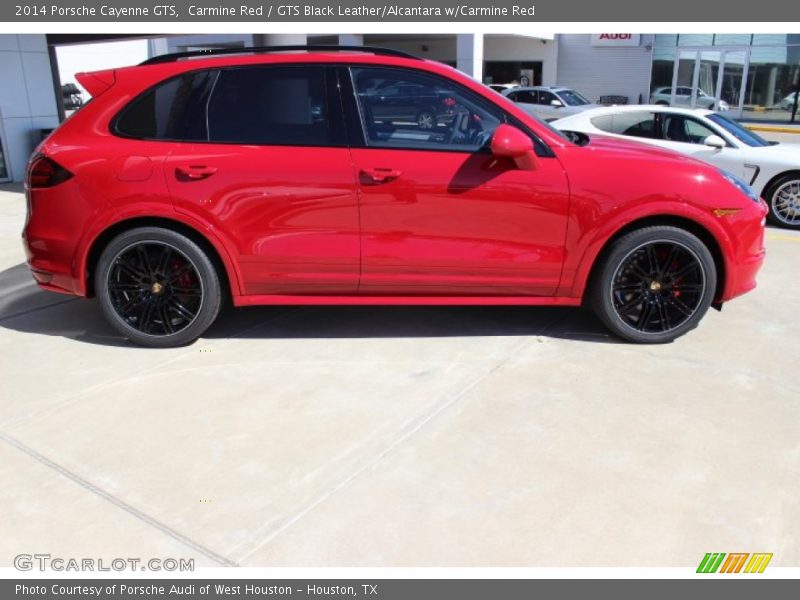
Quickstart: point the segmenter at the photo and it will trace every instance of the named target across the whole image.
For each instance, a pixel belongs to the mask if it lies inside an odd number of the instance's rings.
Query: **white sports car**
[[[800,229],[800,144],[786,144],[766,141],[757,134],[725,115],[702,109],[688,109],[655,105],[609,106],[590,110],[553,121],[552,125],[563,131],[573,131],[628,139],[665,148],[703,160],[745,180],[770,206],[769,220],[774,224],[793,229]]]

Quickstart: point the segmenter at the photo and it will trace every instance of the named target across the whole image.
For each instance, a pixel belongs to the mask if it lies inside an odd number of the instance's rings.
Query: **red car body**
[[[719,274],[714,301],[719,304],[752,289],[764,257],[763,236],[765,204],[749,199],[705,163],[650,147],[595,137],[586,145],[575,144],[469,77],[439,63],[363,53],[317,52],[215,57],[117,69],[79,76],[94,98],[39,146],[36,154],[52,159],[72,176],[51,188],[27,187],[28,217],[23,234],[28,263],[38,283],[46,289],[81,296],[92,296],[91,278],[101,249],[114,234],[136,225],[155,224],[192,232],[207,242],[221,265],[234,305],[281,304],[484,304],[580,305],[595,263],[611,239],[634,227],[661,222],[685,228],[708,244]],[[533,132],[551,153],[537,159],[534,169],[519,169],[491,154],[343,146],[337,147],[280,146],[152,141],[126,138],[113,133],[113,118],[145,89],[185,71],[253,64],[380,65],[425,72],[453,81],[496,106]]]

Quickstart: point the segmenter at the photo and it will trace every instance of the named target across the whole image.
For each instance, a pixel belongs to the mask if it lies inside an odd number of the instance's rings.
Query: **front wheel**
[[[774,224],[785,228],[800,229],[800,172],[784,175],[769,186],[764,195],[769,207],[768,219]]]
[[[157,227],[143,227],[124,232],[113,239],[103,251],[98,262],[95,278],[95,292],[106,318],[123,336],[140,345],[165,348],[186,345],[196,340],[214,321],[220,309],[222,295],[219,278],[213,264],[203,250],[194,242],[180,233]]]
[[[669,343],[697,326],[711,304],[716,290],[717,276],[714,260],[705,244],[689,232],[675,227],[657,226],[636,230],[621,237],[612,244],[592,282],[590,298],[594,310],[600,319],[613,333],[627,340],[638,343]]]

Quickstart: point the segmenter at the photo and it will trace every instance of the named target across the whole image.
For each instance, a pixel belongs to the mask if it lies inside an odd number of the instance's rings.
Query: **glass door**
[[[701,108],[713,110],[732,111],[738,114],[740,110],[742,78],[745,66],[746,52],[741,50],[707,49],[679,49],[675,57],[672,78],[672,86],[669,94],[663,93],[659,95],[660,103],[690,108]]]

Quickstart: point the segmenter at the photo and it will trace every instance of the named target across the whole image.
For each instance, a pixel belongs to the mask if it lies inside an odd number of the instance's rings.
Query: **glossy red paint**
[[[213,58],[117,69],[80,78],[98,95],[36,149],[75,175],[52,189],[27,189],[29,212],[24,234],[28,262],[39,284],[48,289],[86,297],[94,258],[108,231],[154,219],[191,230],[211,244],[225,269],[236,305],[269,304],[580,304],[592,269],[608,241],[635,222],[665,220],[683,223],[707,236],[722,260],[717,301],[726,301],[753,288],[763,257],[764,203],[754,203],[706,164],[650,147],[599,138],[584,146],[574,145],[503,97],[445,65],[427,61],[352,53],[296,53]],[[510,155],[359,147],[294,147],[146,141],[115,136],[110,127],[113,117],[144,89],[182,72],[235,65],[307,63],[337,65],[385,65],[424,72],[458,82],[529,129],[549,151],[525,166]],[[721,218],[712,212],[719,207],[738,210]]]

